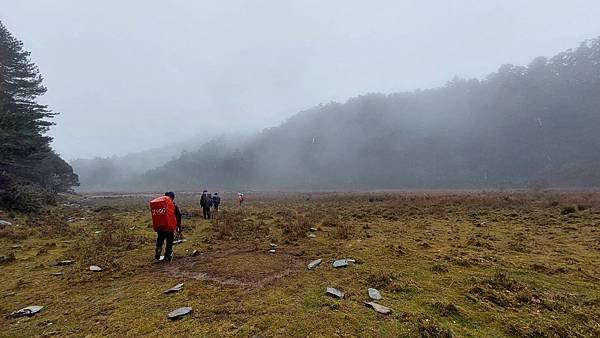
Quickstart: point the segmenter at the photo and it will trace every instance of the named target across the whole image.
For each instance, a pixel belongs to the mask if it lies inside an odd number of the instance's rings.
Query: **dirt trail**
[[[297,258],[285,253],[268,254],[262,252],[254,247],[233,248],[201,253],[197,256],[193,257],[188,257],[175,261],[165,267],[165,271],[172,276],[190,278],[205,281],[213,282],[221,285],[241,287],[242,288],[262,288],[281,278],[291,275],[300,270],[300,263]],[[247,256],[253,255],[263,261],[267,259],[276,265],[263,267],[249,265],[241,267],[243,271],[237,274],[233,273],[225,273],[214,266],[215,260],[221,260],[225,262],[229,258],[234,258],[238,256]],[[229,266],[228,269],[235,270],[235,266]]]

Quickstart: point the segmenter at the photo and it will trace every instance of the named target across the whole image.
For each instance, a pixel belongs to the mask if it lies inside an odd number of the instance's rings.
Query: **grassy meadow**
[[[217,218],[203,221],[197,193],[177,193],[176,201],[184,213],[184,242],[174,246],[174,262],[153,264],[154,237],[147,203],[153,194],[65,196],[58,205],[33,216],[0,211],[0,217],[14,224],[0,229],[0,336],[121,337],[155,336],[320,337],[505,337],[600,337],[600,192],[434,192],[309,193],[248,193],[246,203],[240,207],[234,194],[225,194]],[[392,314],[382,315],[365,306],[369,286],[378,289],[383,297],[378,303],[392,309]],[[45,306],[36,316],[10,319],[7,314],[30,305]],[[175,321],[168,320],[167,313],[181,306],[192,306],[194,313]],[[356,260],[349,267],[334,269],[331,262],[342,257]],[[345,299],[336,299],[324,294],[329,285],[345,292]],[[162,292],[178,283],[184,283],[184,290],[170,295]],[[307,270],[307,263],[319,258],[324,260],[315,270]],[[101,272],[88,271],[91,264],[104,268]],[[73,264],[57,265],[62,260],[72,260]],[[274,253],[269,252],[272,243],[277,246]]]

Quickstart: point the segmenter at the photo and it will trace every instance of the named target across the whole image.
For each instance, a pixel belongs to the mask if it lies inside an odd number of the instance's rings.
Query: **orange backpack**
[[[166,196],[161,196],[150,201],[150,206],[152,217],[153,227],[154,231],[164,231],[175,232],[177,224],[177,220],[175,214],[175,206],[173,202],[170,197]]]

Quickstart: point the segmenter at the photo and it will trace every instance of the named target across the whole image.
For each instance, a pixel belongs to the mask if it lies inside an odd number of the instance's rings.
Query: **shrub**
[[[454,336],[451,331],[441,326],[433,320],[428,318],[421,318],[417,321],[418,329],[419,333],[421,337],[434,338],[450,338]]]
[[[295,221],[287,222],[283,225],[283,234],[288,241],[295,241],[306,236],[306,234],[314,224],[308,218],[297,213]]]
[[[121,267],[117,262],[117,258],[122,257],[122,252],[139,248],[143,245],[150,242],[148,238],[136,236],[133,232],[129,231],[127,227],[116,222],[111,217],[107,222],[103,222],[104,228],[101,233],[86,240],[77,241],[73,247],[68,252],[68,256],[74,259],[83,267],[94,264],[109,269],[117,269]]]
[[[6,256],[0,256],[0,265],[9,264],[15,261],[17,261],[16,260],[15,256],[13,252],[11,252]]]
[[[45,189],[35,184],[24,184],[17,183],[9,185],[5,190],[0,190],[0,208],[10,209],[25,212],[31,212],[40,210],[47,203],[52,202],[52,198]]]
[[[351,228],[349,225],[345,224],[336,227],[335,231],[332,233],[332,237],[336,239],[340,239],[344,240],[350,238]]]
[[[367,278],[367,282],[368,286],[378,289],[383,289],[392,292],[409,292],[413,291],[413,285],[397,280],[399,279],[398,275],[392,273],[384,272],[376,272],[370,274]]]
[[[433,304],[433,306],[440,315],[445,317],[450,316],[454,316],[459,314],[459,310],[458,309],[454,304],[447,302],[442,302],[438,301]]]
[[[239,219],[235,217],[235,215],[222,211],[220,216],[212,219],[212,224],[213,228],[216,232],[215,236],[218,240],[233,236],[233,228],[236,227],[239,222]]]
[[[568,207],[564,207],[561,212],[562,215],[566,215],[568,214],[575,213],[576,211],[576,209],[572,206],[566,206]]]
[[[448,266],[444,264],[436,263],[432,266],[432,272],[437,273],[444,273],[449,271]]]

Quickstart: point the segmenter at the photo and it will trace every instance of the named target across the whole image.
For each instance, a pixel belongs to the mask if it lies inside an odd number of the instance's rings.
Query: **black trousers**
[[[174,238],[174,232],[162,231],[157,231],[157,237],[155,253],[155,259],[159,259],[161,255],[163,243],[166,238],[165,259],[172,257],[172,250]]]
[[[215,204],[213,205],[214,211],[218,211],[219,204]]]
[[[210,207],[203,207],[203,215],[204,219],[210,219]]]

